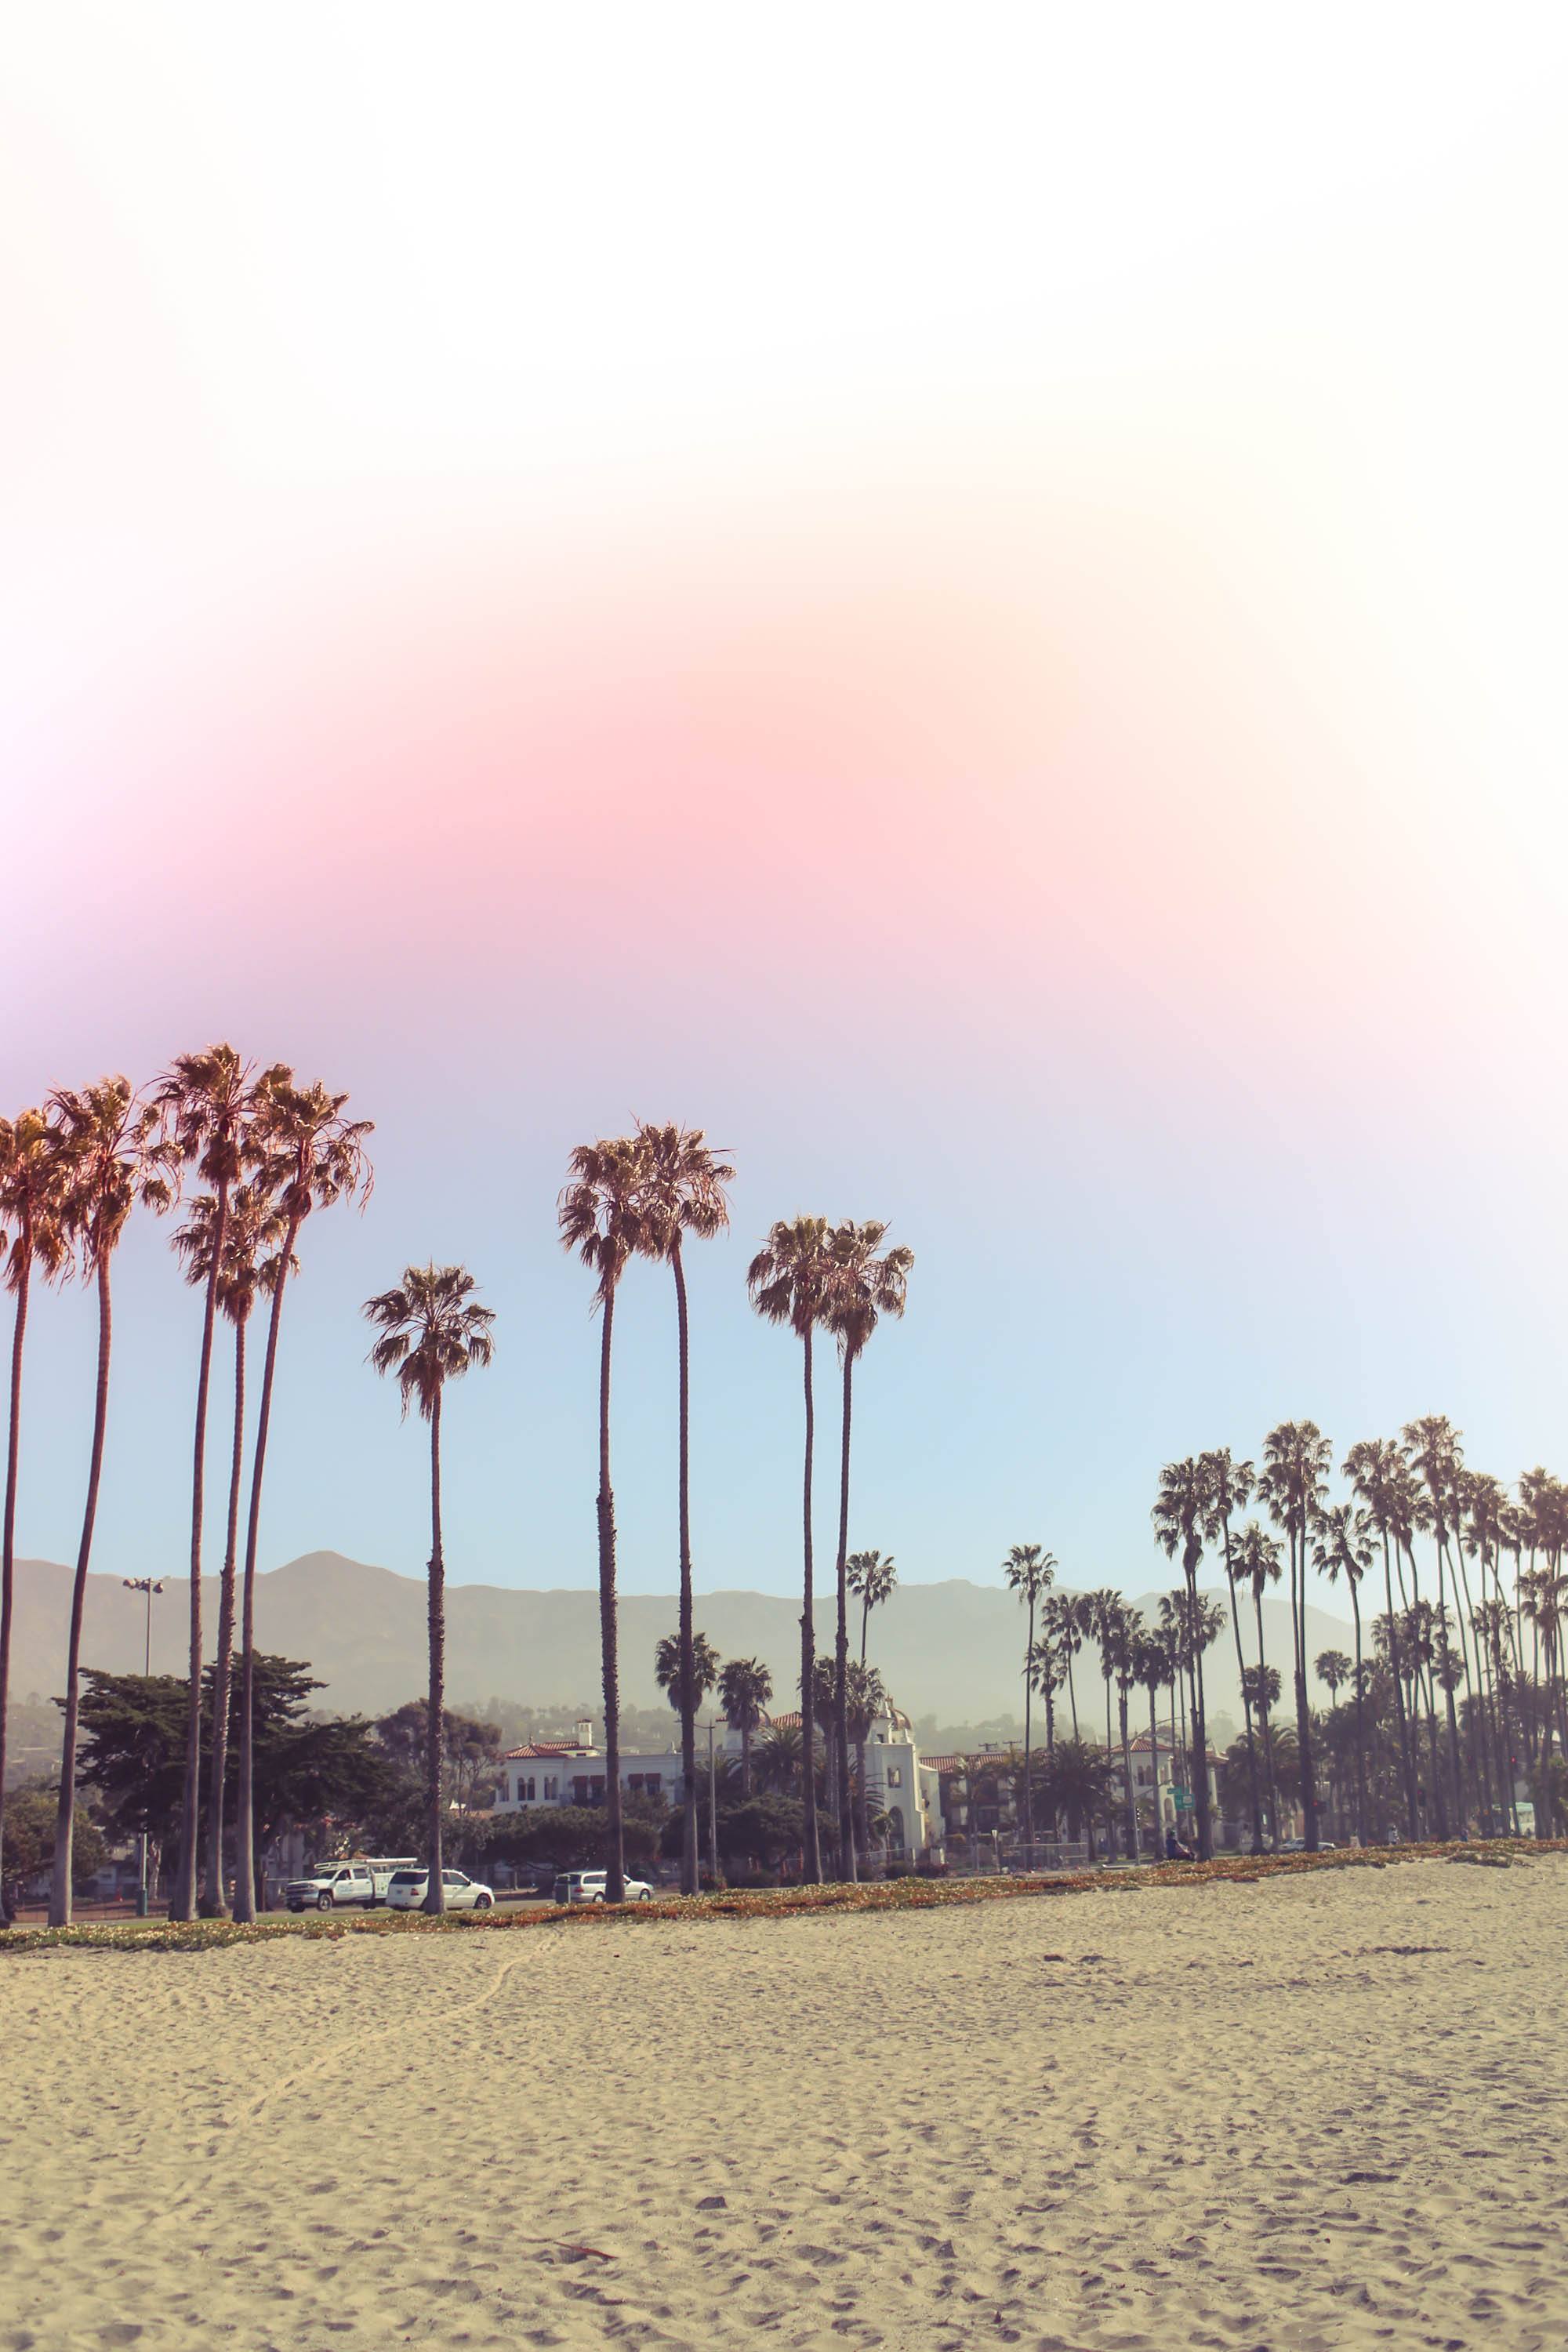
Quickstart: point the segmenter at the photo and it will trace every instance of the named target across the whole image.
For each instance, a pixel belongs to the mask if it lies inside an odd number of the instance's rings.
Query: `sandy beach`
[[[1558,2156],[1567,2118],[1568,1865],[1547,1857],[1507,1871],[1428,1863],[1183,1892],[1077,1895],[910,1915],[291,1942],[185,1956],[56,1951],[0,1962],[5,2182],[0,2352],[228,2345],[236,2352],[413,2345],[1026,2346],[1043,2352],[1196,2346],[1303,2352],[1331,2347],[1554,2347],[1568,2338],[1567,2190]]]

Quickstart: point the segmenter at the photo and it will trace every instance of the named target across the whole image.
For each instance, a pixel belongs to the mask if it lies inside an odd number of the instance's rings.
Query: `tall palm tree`
[[[1130,1736],[1129,1713],[1131,1692],[1137,1687],[1142,1660],[1140,1644],[1147,1628],[1139,1612],[1124,1605],[1115,1624],[1112,1638],[1112,1662],[1117,1684],[1124,1806],[1124,1831],[1129,1859],[1135,1862],[1139,1856],[1137,1811]]]
[[[87,1492],[73,1586],[67,1665],[60,1781],[49,1914],[51,1927],[70,1924],[81,1627],[103,1462],[111,1346],[111,1259],[133,1208],[142,1204],[163,1212],[174,1200],[173,1159],[155,1109],[123,1076],[110,1076],[80,1091],[58,1090],[50,1096],[50,1145],[60,1160],[59,1228],[73,1244],[84,1274],[96,1284],[99,1332],[93,1423]]]
[[[676,1293],[678,1334],[678,1528],[679,1590],[678,1641],[686,1661],[679,1686],[689,1696],[697,1688],[691,1654],[693,1597],[689,1505],[689,1325],[683,1252],[684,1237],[712,1238],[729,1224],[726,1188],[736,1171],[706,1140],[702,1131],[638,1120],[634,1137],[643,1161],[638,1246],[645,1255],[670,1264]],[[683,1796],[681,1892],[689,1895],[699,1892],[699,1865],[695,1745],[696,1699],[680,1712]]]
[[[1105,1690],[1106,1726],[1105,1752],[1108,1762],[1113,1751],[1112,1695],[1118,1649],[1128,1604],[1120,1591],[1103,1587],[1086,1595],[1082,1603],[1086,1631],[1097,1646]]]
[[[1084,1635],[1081,1598],[1058,1591],[1047,1594],[1041,1612],[1042,1640],[1048,1643],[1060,1663],[1068,1696],[1073,1739],[1078,1740],[1079,1736],[1073,1661],[1081,1650]]]
[[[843,1220],[831,1230],[827,1241],[830,1272],[826,1320],[837,1341],[841,1362],[841,1434],[839,1517],[836,1562],[836,1638],[834,1673],[834,1734],[840,1811],[840,1850],[847,1877],[857,1878],[849,1760],[848,1696],[847,1573],[853,1377],[856,1365],[884,1315],[901,1318],[906,1307],[908,1278],[914,1263],[912,1251],[903,1244],[883,1249],[888,1229],[886,1222]]]
[[[725,1662],[719,1677],[720,1702],[729,1727],[739,1733],[742,1744],[742,1786],[743,1798],[751,1796],[751,1753],[752,1738],[763,1721],[773,1691],[771,1671],[759,1659],[736,1659]]]
[[[1038,1543],[1013,1545],[1003,1566],[1005,1581],[1026,1608],[1027,1622],[1024,1671],[1026,1717],[1024,1783],[1026,1846],[1032,1848],[1034,1841],[1032,1784],[1032,1699],[1034,1685],[1031,1664],[1036,1650],[1036,1618],[1041,1598],[1055,1581],[1056,1559]]]
[[[605,1708],[608,1863],[605,1899],[619,1903],[625,1895],[624,1838],[619,1767],[618,1642],[616,1538],[610,1447],[611,1371],[614,1318],[619,1282],[632,1255],[647,1246],[642,1203],[647,1165],[645,1151],[635,1138],[602,1139],[574,1150],[569,1165],[569,1181],[558,1198],[560,1241],[595,1276],[595,1302],[601,1318],[598,1410],[599,1481],[596,1504],[602,1671]]]
[[[1402,1431],[1402,1444],[1411,1467],[1426,1486],[1429,1525],[1436,1552],[1437,1587],[1435,1622],[1438,1661],[1445,1660],[1450,1633],[1446,1584],[1448,1553],[1450,1499],[1462,1463],[1460,1433],[1444,1415],[1426,1415],[1407,1423]],[[1461,1749],[1455,1693],[1460,1679],[1468,1686],[1468,1664],[1461,1632],[1462,1676],[1441,1675],[1448,1722],[1451,1791],[1457,1829],[1463,1830],[1466,1809],[1461,1775]]]
[[[285,1223],[275,1202],[265,1191],[241,1182],[235,1186],[222,1213],[215,1194],[198,1195],[175,1239],[191,1286],[206,1287],[213,1256],[218,1257],[217,1307],[234,1329],[234,1390],[227,1506],[213,1690],[213,1738],[208,1777],[206,1864],[201,1908],[205,1916],[225,1916],[229,1911],[224,1871],[225,1822],[231,1706],[238,1531],[247,1394],[247,1334],[258,1292],[269,1291],[282,1269],[278,1251]]]
[[[10,1662],[14,1605],[15,1536],[19,1464],[23,1357],[34,1269],[49,1281],[67,1267],[68,1253],[60,1221],[60,1161],[52,1148],[48,1122],[43,1111],[31,1108],[13,1120],[0,1120],[0,1276],[15,1298],[10,1367],[9,1408],[0,1580],[0,1855],[2,1859]],[[4,1906],[6,1876],[0,1867],[0,1927],[10,1923]]]
[[[1448,1816],[1436,1713],[1435,1635],[1432,1604],[1421,1594],[1415,1538],[1430,1525],[1431,1506],[1422,1483],[1402,1453],[1397,1453],[1390,1484],[1389,1510],[1396,1562],[1403,1558],[1410,1577],[1408,1605],[1401,1608],[1399,1643],[1410,1677],[1411,1709],[1425,1708],[1429,1770],[1429,1824],[1440,1840],[1448,1834]],[[1405,1599],[1403,1570],[1399,1581],[1402,1605]]]
[[[1046,1709],[1047,1761],[1055,1748],[1054,1696],[1063,1687],[1065,1677],[1061,1657],[1052,1639],[1043,1633],[1032,1645],[1026,1660],[1026,1674],[1034,1693],[1043,1700]]]
[[[427,1880],[423,1910],[435,1915],[444,1911],[442,1779],[445,1713],[445,1632],[441,1467],[441,1418],[446,1386],[472,1369],[488,1367],[493,1360],[493,1311],[476,1303],[474,1277],[462,1265],[435,1265],[406,1267],[400,1285],[366,1301],[363,1312],[379,1334],[367,1359],[378,1374],[396,1373],[404,1418],[413,1402],[430,1428],[431,1548],[428,1565],[428,1633],[429,1674],[426,1725]]]
[[[1344,1503],[1328,1507],[1314,1523],[1313,1566],[1333,1584],[1343,1575],[1352,1603],[1354,1626],[1353,1671],[1347,1661],[1347,1678],[1353,1679],[1357,1769],[1356,1805],[1356,1836],[1364,1846],[1367,1837],[1366,1757],[1363,1634],[1359,1599],[1359,1584],[1373,1564],[1374,1556],[1371,1519],[1365,1508]]]
[[[1281,1577],[1280,1545],[1253,1519],[1242,1528],[1233,1554],[1237,1580],[1244,1578],[1250,1583],[1254,1603],[1258,1648],[1258,1678],[1249,1685],[1244,1673],[1244,1687],[1257,1711],[1263,1738],[1272,1839],[1277,1845],[1279,1835],[1279,1812],[1268,1687],[1270,1670],[1266,1658],[1262,1612],[1263,1591],[1269,1583],[1278,1583]]]
[[[866,1665],[869,1615],[874,1609],[888,1601],[898,1582],[897,1562],[890,1553],[885,1557],[878,1549],[851,1553],[847,1563],[847,1582],[849,1592],[861,1601],[862,1630],[859,1660],[862,1666]]]
[[[1161,1860],[1163,1825],[1162,1790],[1159,1777],[1160,1742],[1158,1717],[1158,1693],[1172,1679],[1173,1665],[1170,1645],[1164,1634],[1140,1618],[1131,1644],[1131,1664],[1134,1678],[1146,1691],[1149,1700],[1152,1806],[1153,1859]]]
[[[1384,1562],[1386,1618],[1390,1644],[1390,1670],[1404,1788],[1407,1838],[1413,1842],[1421,1835],[1416,1769],[1406,1707],[1394,1594],[1392,1555],[1399,1489],[1405,1466],[1396,1445],[1389,1440],[1364,1440],[1352,1445],[1341,1468],[1380,1538]]]
[[[1169,1558],[1180,1557],[1191,1613],[1195,1617],[1197,1606],[1196,1577],[1207,1528],[1215,1519],[1216,1507],[1212,1465],[1217,1457],[1208,1454],[1167,1464],[1162,1471],[1159,1493],[1152,1515],[1156,1538]],[[1199,1858],[1207,1861],[1213,1855],[1213,1827],[1208,1780],[1206,1725],[1201,1644],[1194,1643],[1192,1671],[1193,1740],[1195,1759],[1194,1797]]]
[[[659,1638],[655,1649],[655,1680],[679,1715],[689,1706],[693,1717],[715,1686],[720,1677],[721,1663],[718,1654],[705,1633],[693,1632],[688,1643],[678,1633]]]
[[[1324,1501],[1332,1447],[1314,1422],[1306,1420],[1279,1424],[1265,1440],[1263,1470],[1257,1487],[1276,1522],[1286,1530],[1289,1565],[1298,1746],[1306,1849],[1316,1853],[1319,1843],[1318,1805],[1314,1775],[1306,1652],[1306,1551],[1309,1528]]]
[[[815,1433],[813,1341],[816,1329],[826,1320],[831,1268],[826,1219],[801,1215],[775,1222],[747,1271],[748,1290],[753,1308],[767,1321],[787,1325],[803,1343],[805,1423],[803,1511],[804,1555],[801,1675],[804,1805],[804,1874],[806,1883],[819,1883],[823,1875],[816,1790],[814,1574],[812,1518]]]
[[[263,1488],[283,1305],[303,1223],[310,1214],[341,1202],[366,1202],[374,1179],[365,1146],[373,1123],[346,1118],[347,1093],[331,1093],[319,1081],[302,1087],[286,1066],[276,1065],[261,1075],[253,1090],[250,1133],[257,1190],[273,1202],[283,1223],[277,1279],[270,1288],[268,1330],[251,1459],[240,1611],[241,1658],[235,1872],[235,1918],[247,1923],[257,1915],[254,1829],[255,1588]]]
[[[1226,1579],[1238,1675],[1241,1684],[1254,1852],[1262,1846],[1261,1798],[1252,1711],[1247,1690],[1231,1523],[1245,1509],[1257,1480],[1251,1460],[1235,1461],[1227,1447],[1213,1450],[1202,1457],[1209,1485],[1209,1507],[1204,1529],[1208,1542],[1219,1544]]]
[[[179,1055],[152,1091],[169,1141],[181,1164],[195,1168],[210,1191],[212,1229],[201,1286],[204,1296],[195,1415],[190,1548],[190,1636],[185,1763],[180,1850],[170,1916],[187,1921],[196,1914],[200,1824],[203,1662],[202,1575],[206,1429],[217,1297],[229,1196],[242,1171],[255,1069],[226,1043],[199,1052]]]
[[[856,1808],[857,1833],[861,1852],[868,1852],[871,1834],[867,1806],[867,1745],[874,1721],[889,1705],[882,1679],[877,1669],[851,1660],[847,1674],[848,1727],[857,1761],[853,1794]]]

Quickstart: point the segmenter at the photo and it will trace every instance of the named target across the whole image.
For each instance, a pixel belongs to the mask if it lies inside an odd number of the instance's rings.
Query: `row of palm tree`
[[[610,1900],[624,1888],[620,1780],[616,1523],[610,1454],[613,1329],[620,1280],[636,1255],[670,1263],[676,1286],[679,1381],[679,1673],[674,1688],[681,1722],[683,1788],[682,1886],[691,1892],[698,1883],[694,1723],[700,1700],[694,1645],[689,1519],[689,1315],[682,1255],[684,1236],[710,1237],[729,1223],[727,1188],[735,1171],[700,1131],[638,1121],[631,1134],[579,1146],[558,1204],[561,1239],[595,1276],[595,1303],[601,1318],[597,1528]],[[806,1749],[813,1745],[816,1697],[813,1538],[815,1445],[814,1339],[825,1330],[837,1342],[842,1370],[839,1522],[837,1564],[837,1619],[833,1712],[842,1807],[840,1847],[853,1870],[854,1840],[847,1808],[847,1548],[854,1370],[882,1315],[902,1313],[912,1253],[900,1247],[883,1250],[886,1224],[800,1216],[774,1223],[747,1271],[752,1303],[763,1318],[787,1326],[803,1342],[805,1444],[803,1512],[802,1714]],[[821,1878],[821,1856],[814,1777],[805,1776],[805,1876]]]
[[[1310,1702],[1307,1614],[1310,1571],[1347,1591],[1355,1645],[1339,1680],[1350,1688],[1355,1727],[1357,1834],[1369,1829],[1370,1683],[1381,1672],[1394,1717],[1405,1832],[1410,1837],[1518,1821],[1517,1778],[1539,1773],[1555,1741],[1568,1752],[1568,1680],[1563,1676],[1563,1625],[1568,1617],[1568,1487],[1539,1465],[1519,1478],[1515,1501],[1499,1478],[1465,1467],[1460,1433],[1443,1415],[1410,1421],[1397,1439],[1358,1441],[1341,1467],[1351,1496],[1331,1499],[1332,1445],[1312,1421],[1281,1422],[1264,1439],[1260,1467],[1223,1449],[1170,1463],[1163,1469],[1152,1515],[1156,1541],[1183,1565],[1184,1586],[1161,1602],[1158,1628],[1138,1622],[1119,1593],[1053,1591],[1057,1562],[1039,1545],[1014,1546],[1003,1571],[1026,1605],[1026,1750],[1031,1744],[1027,1693],[1046,1697],[1048,1748],[1054,1744],[1051,1698],[1066,1684],[1079,1733],[1072,1662],[1088,1638],[1099,1644],[1109,1700],[1112,1680],[1156,1690],[1173,1680],[1191,1720],[1191,1768],[1199,1854],[1213,1853],[1204,1656],[1227,1622],[1234,1627],[1253,1840],[1263,1843],[1265,1801],[1277,1835],[1279,1817],[1272,1709],[1281,1685],[1265,1653],[1262,1598],[1288,1577],[1295,1724],[1292,1752],[1306,1846],[1315,1851],[1321,1834],[1315,1745],[1320,1723]],[[1360,1585],[1381,1559],[1384,1609],[1372,1625],[1373,1657],[1366,1658]],[[1224,1569],[1230,1609],[1202,1597],[1196,1580],[1206,1552]],[[1432,1543],[1436,1599],[1422,1595],[1417,1538]],[[1244,1654],[1242,1594],[1250,1591],[1257,1658]],[[1240,1516],[1256,1497],[1279,1532]],[[1026,1773],[1026,1837],[1033,1834],[1031,1788]],[[1512,1593],[1505,1590],[1501,1563],[1512,1555]],[[1477,1565],[1481,1600],[1470,1589],[1469,1563]]]
[[[69,1923],[81,1630],[101,1481],[112,1361],[112,1266],[130,1219],[138,1210],[164,1214],[181,1202],[192,1175],[202,1184],[175,1238],[188,1277],[203,1293],[194,1424],[190,1553],[190,1700],[182,1838],[173,1908],[177,1918],[195,1916],[200,1872],[202,1580],[208,1416],[216,1334],[220,1315],[235,1330],[235,1402],[219,1627],[222,1697],[210,1773],[210,1822],[203,1910],[225,1912],[224,1813],[245,1426],[247,1323],[258,1297],[269,1299],[268,1339],[250,1465],[240,1620],[239,1756],[236,1848],[237,1914],[254,1917],[253,1591],[281,1309],[304,1220],[316,1209],[369,1194],[368,1123],[345,1117],[346,1096],[299,1083],[287,1065],[258,1068],[225,1045],[178,1056],[150,1087],[113,1075],[80,1089],[55,1089],[44,1105],[0,1124],[0,1216],[5,1282],[14,1298],[3,1559],[0,1562],[0,1790],[3,1787],[14,1585],[16,1514],[20,1476],[24,1352],[35,1276],[52,1283],[78,1275],[96,1291],[98,1339],[89,1464],[73,1583],[66,1664],[58,1817],[49,1912],[52,1924]]]

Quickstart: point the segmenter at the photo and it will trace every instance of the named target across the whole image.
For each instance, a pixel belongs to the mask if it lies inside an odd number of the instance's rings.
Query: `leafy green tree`
[[[26,1884],[55,1866],[58,1801],[58,1790],[52,1781],[39,1780],[24,1784],[11,1792],[8,1811],[9,1835],[5,1851],[4,1900],[7,1916],[14,1916]],[[73,1889],[79,1892],[109,1859],[108,1847],[98,1824],[82,1806],[76,1807],[72,1829],[71,1859]]]
[[[430,1429],[431,1550],[428,1566],[429,1689],[426,1731],[427,1809],[427,1890],[422,1908],[432,1915],[445,1911],[442,1836],[446,1808],[442,1775],[445,1675],[445,1573],[442,1512],[441,1423],[446,1387],[472,1369],[488,1367],[493,1360],[493,1311],[476,1303],[474,1277],[463,1266],[407,1266],[401,1285],[365,1302],[363,1313],[379,1333],[369,1360],[379,1375],[396,1374],[405,1418],[412,1402]]]
[[[441,1768],[443,1802],[468,1814],[490,1795],[502,1752],[502,1736],[498,1724],[448,1708],[444,1710]],[[422,1696],[374,1721],[376,1738],[402,1770],[427,1789],[429,1702]]]
[[[1076,1738],[1058,1742],[1046,1775],[1052,1808],[1067,1817],[1069,1838],[1076,1843],[1087,1827],[1091,1859],[1093,1855],[1093,1826],[1098,1816],[1106,1809],[1114,1782],[1114,1769],[1109,1752]]]

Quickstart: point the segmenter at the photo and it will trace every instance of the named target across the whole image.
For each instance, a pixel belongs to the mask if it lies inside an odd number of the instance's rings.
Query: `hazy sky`
[[[415,1256],[466,1259],[500,1314],[498,1363],[449,1412],[449,1571],[459,1580],[581,1585],[594,1577],[595,1326],[552,1224],[568,1147],[641,1113],[703,1125],[738,1160],[732,1237],[695,1254],[695,1519],[699,1583],[788,1588],[798,1559],[798,1351],[745,1307],[745,1259],[774,1214],[884,1215],[918,1255],[907,1322],[878,1336],[861,1381],[854,1540],[894,1550],[907,1578],[990,1577],[1012,1540],[1048,1541],[1072,1583],[1161,1581],[1146,1517],[1160,1461],[1310,1413],[1342,1445],[1443,1409],[1488,1467],[1563,1462],[1563,547],[1568,539],[1561,108],[1568,16],[1527,7],[699,8],[63,5],[13,16],[0,109],[0,722],[5,738],[0,1083],[8,1104],[221,1036],[344,1087],[376,1125],[374,1200],[310,1229],[286,1327],[264,1556],[329,1546],[416,1573],[426,1553],[422,1442],[365,1367],[358,1304]],[[99,1566],[180,1567],[197,1307],[152,1225],[125,1244]],[[667,1276],[635,1271],[618,1323],[617,1487],[627,1586],[674,1584],[673,1306]],[[89,1300],[68,1293],[36,1315],[21,1549],[69,1557],[79,1511],[92,1361]]]

